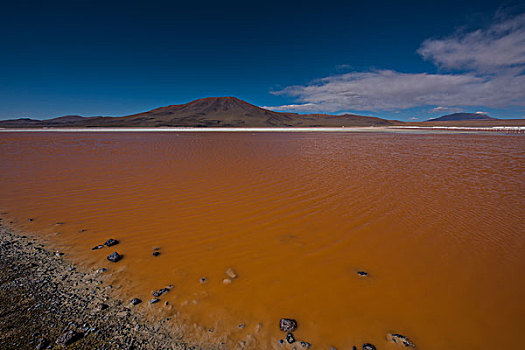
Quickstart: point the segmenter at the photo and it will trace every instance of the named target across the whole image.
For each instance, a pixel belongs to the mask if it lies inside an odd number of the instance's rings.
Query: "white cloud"
[[[493,72],[501,69],[525,64],[525,13],[513,18],[497,22],[488,28],[466,33],[459,32],[449,37],[442,39],[428,39],[423,42],[418,52],[424,59],[431,60],[438,66],[449,69],[464,69],[482,72]]]
[[[451,107],[447,107],[439,106],[430,110],[430,113],[436,113],[453,112],[458,112],[462,110],[459,108]]]
[[[295,104],[276,106],[263,106],[262,108],[279,111],[299,110],[306,111],[316,110],[317,106],[315,104],[311,103],[307,103],[303,104]]]
[[[458,33],[443,39],[431,39],[424,41],[418,52],[425,58],[431,60],[442,68],[463,70],[456,73],[405,73],[389,70],[344,73],[320,79],[305,85],[289,86],[272,94],[292,96],[301,104],[282,106],[273,108],[284,110],[302,110],[332,112],[347,110],[389,111],[426,106],[440,106],[434,108],[433,112],[457,109],[462,106],[475,106],[497,108],[503,108],[509,106],[525,106],[525,75],[523,74],[525,66],[525,14],[505,20],[498,20],[488,28],[466,33]]]

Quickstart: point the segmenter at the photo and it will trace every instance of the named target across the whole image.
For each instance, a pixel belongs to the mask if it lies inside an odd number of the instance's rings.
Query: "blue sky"
[[[525,1],[325,1],[203,2],[183,3],[176,1],[113,1],[81,0],[64,2],[19,0],[3,3],[0,13],[0,119],[27,117],[40,119],[72,114],[121,116],[210,96],[235,96],[257,105],[295,112],[355,113],[404,120],[415,118],[422,120],[457,111],[486,112],[495,117],[525,118]]]

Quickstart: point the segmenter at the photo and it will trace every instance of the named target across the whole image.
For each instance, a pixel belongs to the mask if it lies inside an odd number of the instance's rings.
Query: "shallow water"
[[[517,135],[350,133],[318,133],[1,133],[0,138],[0,210],[8,213],[18,227],[43,236],[66,253],[65,257],[92,268],[110,267],[111,282],[124,298],[139,297],[147,302],[152,291],[170,284],[176,286],[155,305],[140,304],[153,317],[175,316],[196,327],[193,336],[225,340],[232,346],[245,339],[252,348],[273,348],[282,335],[277,326],[280,317],[295,317],[299,323],[295,338],[311,342],[316,349],[347,349],[370,341],[379,349],[397,349],[385,340],[386,333],[395,332],[409,336],[420,349],[492,349],[521,347],[525,319],[525,229],[525,137]],[[91,247],[104,242],[109,237],[122,241],[115,247],[92,251]],[[225,271],[232,266],[239,276],[230,284],[224,285]],[[124,259],[114,265],[104,258],[115,250],[124,255]],[[154,247],[160,247],[160,256],[152,257]],[[359,270],[368,271],[368,278],[356,275]]]

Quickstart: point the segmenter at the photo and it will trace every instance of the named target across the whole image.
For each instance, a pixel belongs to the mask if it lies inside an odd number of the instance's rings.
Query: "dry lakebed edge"
[[[100,282],[99,271],[84,271],[79,267],[67,262],[45,247],[40,241],[16,233],[6,225],[0,225],[0,348],[5,350],[10,349],[127,349],[224,349],[224,344],[205,344],[195,345],[185,342],[182,335],[183,331],[171,325],[167,327],[169,320],[165,319],[156,322],[146,321],[134,306],[111,296],[107,289]]]

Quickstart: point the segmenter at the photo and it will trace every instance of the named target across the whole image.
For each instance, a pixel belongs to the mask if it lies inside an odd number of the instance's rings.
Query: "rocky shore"
[[[0,349],[7,349],[184,349],[222,349],[222,345],[193,345],[185,342],[181,331],[167,325],[170,319],[164,319],[156,322],[146,321],[131,303],[121,301],[111,295],[111,286],[104,286],[100,278],[103,270],[83,271],[78,267],[63,260],[62,256],[48,249],[39,241],[16,233],[5,225],[0,225]]]

